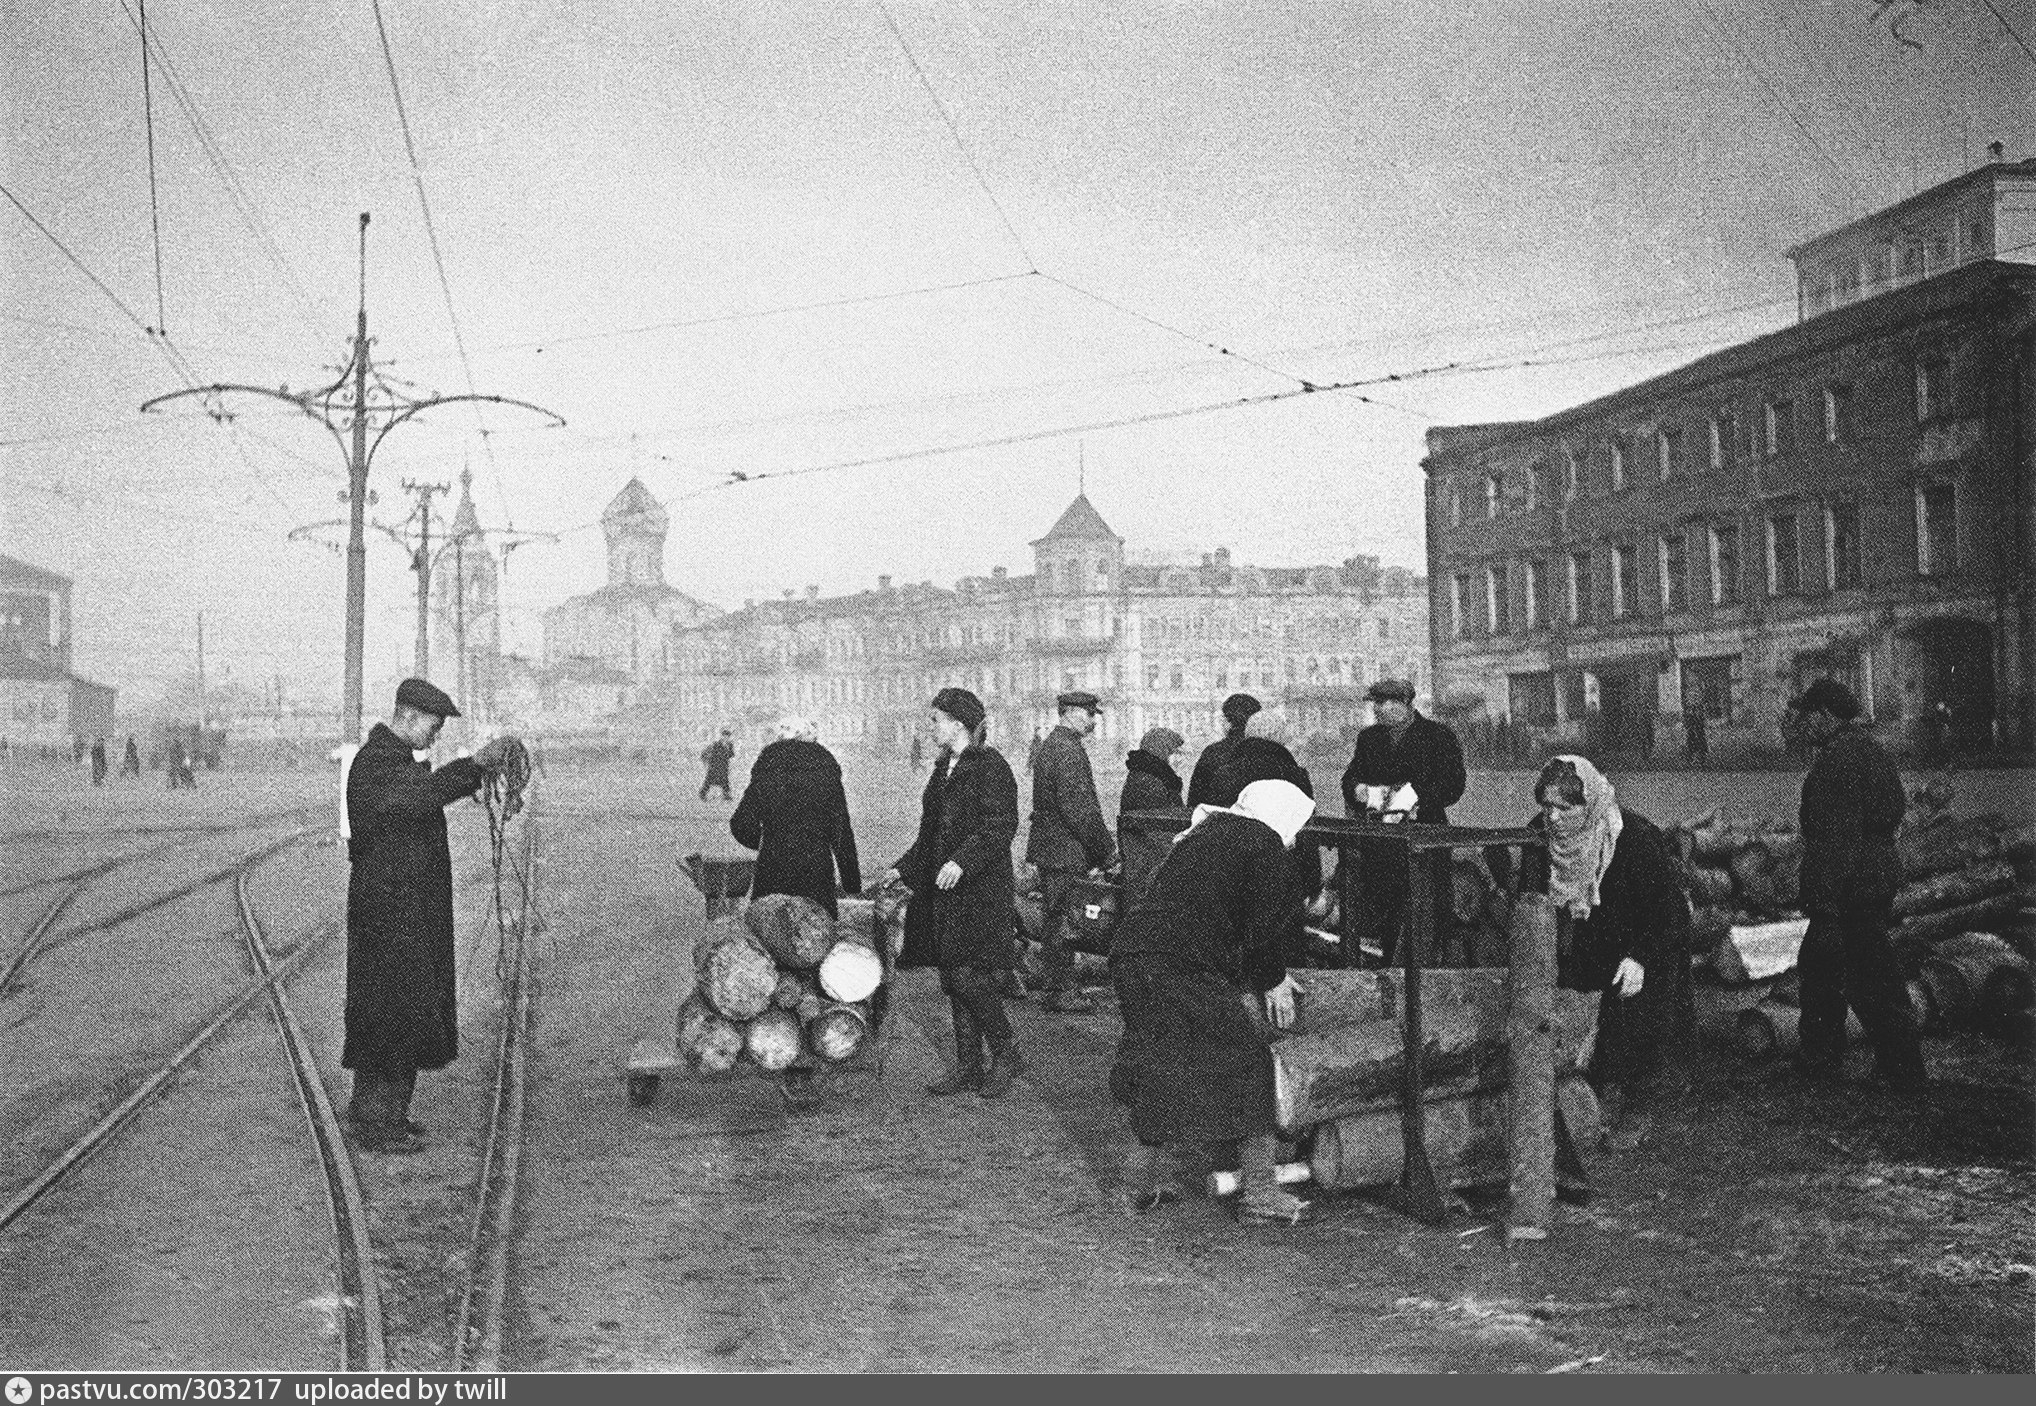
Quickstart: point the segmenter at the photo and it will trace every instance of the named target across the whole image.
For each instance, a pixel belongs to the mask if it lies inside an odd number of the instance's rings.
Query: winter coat
[[[1203,783],[1203,795],[1193,804],[1234,805],[1245,787],[1259,780],[1283,780],[1295,785],[1310,797],[1314,795],[1312,778],[1285,746],[1271,739],[1247,735],[1232,740],[1210,769]],[[1205,749],[1202,759],[1198,759],[1197,774],[1202,775],[1202,760],[1222,742]]]
[[[1894,841],[1906,809],[1906,799],[1896,767],[1875,740],[1846,724],[1821,747],[1802,785],[1799,821],[1804,846],[1798,889],[1803,909],[1833,911],[1848,907],[1877,907],[1890,903],[1902,876]]]
[[[1119,812],[1170,808],[1181,806],[1183,798],[1183,783],[1178,773],[1167,760],[1141,750],[1134,750],[1127,754],[1127,772],[1120,799]]]
[[[411,747],[384,724],[377,724],[351,762],[345,783],[350,833],[343,1067],[379,1073],[441,1068],[456,1058],[458,1032],[451,858],[443,807],[481,789],[486,773],[470,759],[457,759],[436,770],[413,759]]]
[[[1284,847],[1268,825],[1242,816],[1215,813],[1179,839],[1113,936],[1110,963],[1125,1025],[1110,1083],[1116,1099],[1129,1105],[1134,1131],[1148,1141],[1211,1141],[1258,1135],[1273,1129],[1273,1068],[1265,1030],[1246,1004],[1284,979],[1287,953],[1298,944],[1303,917],[1302,898]]]
[[[1093,868],[1107,868],[1114,862],[1116,846],[1102,815],[1089,758],[1080,736],[1064,726],[1056,726],[1042,741],[1033,765],[1032,812],[1025,859],[1041,869],[1080,873]]]
[[[755,759],[741,800],[730,819],[730,831],[739,844],[758,850],[751,895],[792,894],[814,899],[832,916],[838,916],[835,879],[838,866],[841,887],[853,895],[861,890],[859,863],[839,765],[828,749],[815,741],[785,738],[766,745]]]
[[[702,751],[700,756],[706,768],[706,784],[725,784],[729,778],[729,768],[735,749],[733,744],[725,739],[717,739]]]
[[[1244,738],[1242,731],[1229,733],[1206,746],[1199,755],[1191,774],[1184,802],[1190,808],[1203,804],[1229,804],[1235,800],[1218,802],[1211,799],[1217,785],[1218,774],[1228,756]]]
[[[917,839],[895,867],[913,894],[906,913],[906,942],[900,965],[1010,967],[1016,930],[1015,886],[1011,850],[1018,828],[1016,780],[1007,761],[994,748],[971,746],[957,755],[940,753],[922,797],[922,814]],[[962,867],[962,878],[953,889],[941,891],[934,880],[950,859]]]
[[[1392,728],[1380,722],[1362,730],[1355,741],[1352,758],[1341,780],[1347,815],[1362,815],[1365,809],[1358,795],[1358,787],[1413,785],[1419,800],[1413,818],[1418,823],[1447,824],[1447,808],[1462,797],[1467,781],[1461,745],[1450,727],[1416,712],[1396,741]]]

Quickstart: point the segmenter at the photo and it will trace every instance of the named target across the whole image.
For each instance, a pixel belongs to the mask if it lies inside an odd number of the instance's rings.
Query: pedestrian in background
[[[123,777],[131,775],[138,778],[142,772],[141,761],[136,738],[130,734],[126,740],[124,753],[119,773]]]
[[[1406,818],[1416,823],[1446,824],[1449,807],[1462,797],[1467,781],[1463,752],[1457,736],[1448,725],[1421,715],[1413,706],[1414,688],[1408,679],[1380,679],[1367,690],[1376,721],[1358,733],[1341,785],[1347,816],[1379,818],[1388,813],[1384,806],[1371,804],[1374,797],[1384,796],[1387,802],[1404,787],[1412,787],[1415,805]],[[1407,885],[1405,865],[1400,849],[1385,843],[1358,843],[1358,879],[1366,901],[1355,916],[1360,933],[1382,952],[1385,963],[1392,963],[1405,917]]]
[[[1218,773],[1224,761],[1246,736],[1250,718],[1262,711],[1262,703],[1251,694],[1239,692],[1226,697],[1220,708],[1225,728],[1224,735],[1204,748],[1198,757],[1187,788],[1185,802],[1190,807],[1211,803],[1226,804],[1235,799],[1235,791],[1222,802],[1211,802],[1218,783]]]
[[[1183,803],[1183,781],[1170,759],[1184,747],[1184,739],[1172,729],[1156,726],[1145,733],[1138,747],[1126,755],[1127,770],[1118,808],[1118,837],[1124,895],[1127,902],[1139,892],[1164,855],[1172,837],[1147,834],[1126,822],[1129,812],[1179,808]]]
[[[1707,721],[1705,693],[1701,685],[1692,684],[1684,695],[1684,734],[1686,758],[1691,765],[1701,767],[1706,765],[1708,754]]]
[[[709,791],[717,787],[721,790],[724,800],[732,800],[730,781],[730,766],[735,750],[730,729],[724,727],[717,738],[701,751],[700,758],[705,765],[705,775],[698,794],[701,800],[707,799]]]
[[[1042,911],[1041,956],[1045,1007],[1058,1012],[1093,1011],[1094,1001],[1078,989],[1066,920],[1075,895],[1074,885],[1087,874],[1098,874],[1117,865],[1117,846],[1103,817],[1084,739],[1096,729],[1101,703],[1093,693],[1077,690],[1058,694],[1059,723],[1041,742],[1033,767],[1032,806],[1025,860],[1038,868]]]
[[[354,1072],[348,1119],[364,1149],[388,1154],[421,1151],[423,1129],[408,1118],[418,1072],[445,1067],[458,1055],[458,1023],[451,860],[444,807],[476,793],[508,756],[513,739],[498,739],[435,770],[412,755],[431,746],[448,718],[461,716],[450,697],[423,679],[411,678],[400,683],[390,721],[376,724],[347,767],[345,790],[350,872],[347,900],[347,951],[342,1066]]]
[[[1113,937],[1109,964],[1125,1026],[1109,1081],[1113,1096],[1128,1107],[1138,1146],[1125,1172],[1133,1206],[1144,1210],[1183,1194],[1177,1178],[1159,1167],[1163,1149],[1238,1144],[1242,1194],[1238,1213],[1241,1220],[1294,1223],[1306,1218],[1310,1205],[1277,1185],[1274,1067],[1264,1022],[1281,1029],[1292,1023],[1294,988],[1285,957],[1298,943],[1305,908],[1286,853],[1315,809],[1312,799],[1289,782],[1252,782],[1232,807],[1200,806]]]
[[[886,882],[902,879],[913,894],[906,910],[905,966],[934,962],[951,1005],[957,1060],[954,1073],[928,1086],[928,1092],[941,1097],[976,1090],[985,1100],[1004,1096],[1025,1066],[998,989],[998,972],[1009,967],[1016,893],[1011,851],[1018,827],[1017,784],[1007,760],[985,741],[984,706],[971,691],[951,687],[940,690],[930,703],[930,720],[938,750],[923,796],[919,830],[912,846],[885,875]]]
[[[857,852],[840,766],[831,752],[817,740],[817,727],[804,717],[788,716],[777,724],[778,737],[762,749],[752,767],[744,794],[728,824],[735,841],[758,852],[750,895],[788,894],[806,897],[819,904],[831,917],[838,917],[836,873],[842,890],[853,896],[862,886]]]
[[[1801,1071],[1814,1080],[1836,1079],[1846,1047],[1846,1007],[1856,1012],[1875,1050],[1875,1077],[1896,1088],[1916,1088],[1928,1082],[1919,1036],[1902,973],[1889,937],[1893,898],[1902,876],[1894,841],[1908,804],[1898,772],[1880,745],[1854,725],[1861,706],[1847,687],[1828,678],[1817,680],[1788,705],[1796,731],[1817,752],[1802,786],[1799,824],[1804,844],[1798,898],[1810,921],[1799,954]]]
[[[94,737],[90,750],[90,761],[92,785],[96,787],[102,786],[108,772],[108,756],[104,737]]]

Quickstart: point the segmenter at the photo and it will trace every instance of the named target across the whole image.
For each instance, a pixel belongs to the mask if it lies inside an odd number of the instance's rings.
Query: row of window
[[[1646,541],[1615,542],[1605,549],[1609,609],[1613,620],[1644,614],[1672,615],[1689,610],[1694,597],[1720,608],[1742,600],[1744,558],[1740,522],[1730,519],[1702,524],[1698,558],[1692,563],[1689,536],[1680,526]],[[1449,599],[1451,637],[1515,634],[1513,572],[1520,572],[1518,631],[1530,633],[1552,627],[1557,618],[1551,597],[1560,579],[1562,620],[1571,626],[1593,623],[1593,552],[1582,549],[1551,558],[1496,562],[1451,577]],[[1959,566],[1956,483],[1942,482],[1916,488],[1916,573],[1924,577],[1948,574]],[[1764,589],[1769,598],[1799,594],[1806,589],[1804,509],[1790,508],[1770,512],[1759,523]],[[1860,587],[1864,580],[1860,510],[1856,503],[1839,499],[1821,507],[1823,589],[1834,591]]]
[[[1798,407],[1791,397],[1764,401],[1757,419],[1741,419],[1732,408],[1711,415],[1694,440],[1688,426],[1661,426],[1650,439],[1611,435],[1601,439],[1607,491],[1617,494],[1635,486],[1644,463],[1658,482],[1692,471],[1696,452],[1713,471],[1762,458],[1785,458],[1796,452]],[[1482,517],[1493,520],[1517,505],[1518,511],[1533,512],[1551,504],[1548,463],[1538,459],[1525,467],[1517,496],[1511,493],[1503,471],[1486,471],[1482,485]],[[1947,418],[1952,404],[1949,363],[1941,357],[1923,357],[1915,362],[1914,401],[1916,422],[1926,424]],[[1833,382],[1821,389],[1821,438],[1827,444],[1849,443],[1855,434],[1852,386]],[[1561,497],[1570,501],[1582,495],[1589,446],[1563,445]],[[1451,527],[1462,525],[1465,513],[1463,489],[1452,476],[1446,488],[1447,521]]]
[[[1909,234],[1898,247],[1894,240],[1882,240],[1865,250],[1820,261],[1814,271],[1804,271],[1802,286],[1805,313],[1814,314],[1943,272],[1962,262],[1989,257],[1991,250],[1986,215],[1974,211],[1962,219],[1954,215],[1928,234]]]

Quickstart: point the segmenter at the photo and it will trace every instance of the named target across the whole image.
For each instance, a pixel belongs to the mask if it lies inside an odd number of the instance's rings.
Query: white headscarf
[[[788,715],[781,718],[776,725],[778,737],[782,740],[798,740],[817,741],[817,727],[810,719],[796,715]]]
[[[1315,801],[1290,782],[1279,780],[1260,780],[1245,786],[1233,807],[1220,807],[1204,804],[1196,807],[1188,829],[1192,830],[1212,814],[1234,814],[1258,821],[1273,829],[1287,849],[1293,846],[1300,831],[1315,812]]]
[[[1550,897],[1558,909],[1566,909],[1576,917],[1586,917],[1601,901],[1601,885],[1623,827],[1623,817],[1611,784],[1587,758],[1565,753],[1555,759],[1573,766],[1583,785],[1583,803],[1560,832],[1551,822],[1547,836],[1550,859]]]

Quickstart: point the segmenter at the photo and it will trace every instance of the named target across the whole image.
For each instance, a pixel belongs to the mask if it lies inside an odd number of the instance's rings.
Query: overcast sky
[[[395,430],[374,459],[375,517],[401,521],[404,479],[450,480],[470,466],[484,525],[563,534],[511,558],[510,643],[535,652],[541,609],[603,582],[599,510],[635,474],[669,506],[668,579],[722,606],[815,583],[828,592],[1031,565],[1028,549],[1075,493],[1079,458],[1092,500],[1134,550],[1231,548],[1241,560],[1292,565],[1365,553],[1420,568],[1422,432],[1432,424],[1539,416],[1793,319],[1787,246],[1983,162],[1988,141],[2036,156],[2036,0],[1692,0],[1237,3],[663,0],[381,0],[386,58],[372,0],[155,0],[147,18],[159,59],[144,92],[137,0],[15,1],[0,18],[6,128],[0,213],[0,550],[76,578],[78,668],[143,708],[190,665],[201,611],[211,676],[338,702],[343,559],[290,529],[342,517],[343,457],[326,433],[277,401],[239,397],[228,428],[190,402],[144,418],[141,401],[196,381],[323,385],[345,358],[358,298],[357,214],[368,210],[367,302],[376,363],[420,393],[476,391],[540,403],[568,420],[561,431],[524,412],[449,406]],[[408,667],[414,582],[394,544],[369,539],[369,686]],[[1456,362],[1492,367],[1116,425]]]

